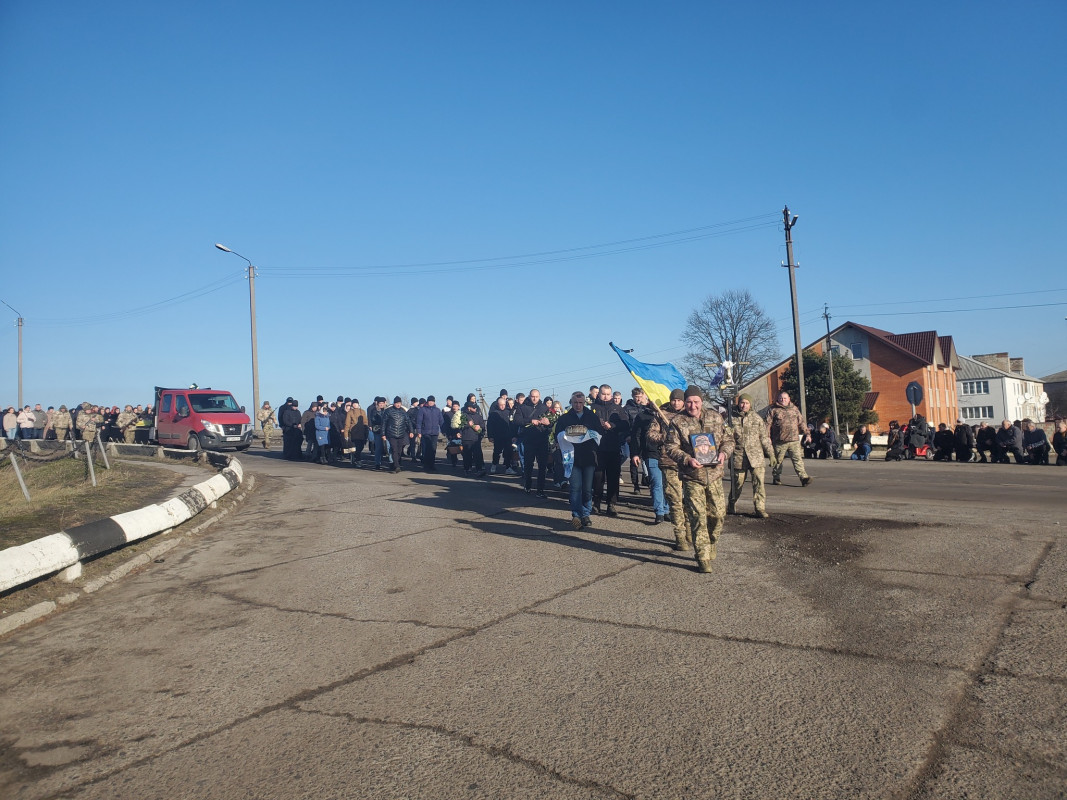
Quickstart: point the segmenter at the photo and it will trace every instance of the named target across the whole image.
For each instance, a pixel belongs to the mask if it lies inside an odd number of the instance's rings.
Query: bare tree
[[[721,363],[727,359],[727,342],[730,360],[734,362],[751,362],[733,369],[735,383],[742,386],[749,377],[758,375],[781,360],[775,324],[747,290],[729,290],[718,296],[708,296],[699,307],[691,312],[681,336],[682,342],[689,348],[682,366],[687,378],[702,386],[708,383],[708,373],[702,365],[706,363]]]

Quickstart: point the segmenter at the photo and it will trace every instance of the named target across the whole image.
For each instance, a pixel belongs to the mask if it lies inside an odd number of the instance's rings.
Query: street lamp
[[[253,412],[250,416],[255,430],[261,428],[256,416],[260,405],[259,392],[257,341],[255,293],[255,267],[249,259],[225,246],[216,242],[215,247],[223,252],[230,253],[246,261],[248,273],[250,304],[252,374],[253,384]]]

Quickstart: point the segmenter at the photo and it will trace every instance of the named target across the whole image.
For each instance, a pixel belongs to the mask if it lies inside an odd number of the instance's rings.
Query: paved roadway
[[[1067,469],[984,465],[819,462],[810,465],[814,484],[770,487],[771,521],[731,516],[711,577],[668,549],[669,526],[648,526],[644,508],[575,535],[562,502],[533,502],[510,482],[469,481],[449,474],[384,473],[293,464],[253,451],[243,461],[258,476],[257,490],[238,513],[140,573],[0,642],[0,797],[7,798],[731,798],[1050,798],[1067,796],[1067,553],[1061,526]]]

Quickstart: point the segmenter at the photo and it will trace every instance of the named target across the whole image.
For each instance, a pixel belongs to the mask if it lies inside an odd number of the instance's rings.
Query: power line
[[[915,305],[919,303],[952,302],[974,299],[987,299],[993,297],[1002,297],[1065,292],[1067,289],[1042,289],[1038,290],[1023,291],[1010,293],[1001,293],[951,298],[923,298],[912,300],[887,302],[883,303],[872,303],[855,305],[835,306],[837,310],[872,308],[899,305]]]
[[[70,327],[119,321],[155,312],[169,306],[195,299],[217,291],[244,280],[244,270],[236,276],[232,274],[201,287],[176,296],[143,306],[105,314],[80,317],[52,318],[34,319],[35,325],[41,327]]]
[[[927,311],[893,312],[882,312],[871,314],[865,314],[862,316],[888,316],[911,315],[924,315],[954,313],[964,313],[997,310],[1023,309],[1030,308],[1061,306],[1067,305],[1067,301],[1063,302],[1021,305],[1011,305],[990,307],[957,309],[939,309]]]
[[[589,253],[579,253],[578,251],[609,247],[613,245],[679,235],[685,231],[638,238],[622,242],[573,248],[523,256],[513,256],[496,259],[478,259],[450,262],[429,262],[425,264],[399,265],[370,265],[333,268],[321,267],[301,268],[258,268],[262,271],[276,277],[314,277],[323,276],[346,277],[367,277],[379,275],[413,275],[448,272],[493,270],[580,260],[664,247],[712,238],[716,238],[774,226],[772,222],[762,222],[724,230],[720,230],[674,239]],[[528,259],[511,263],[482,263],[507,261],[513,259]],[[704,226],[708,228],[736,224],[740,220],[733,223],[719,223],[715,226]],[[409,269],[423,266],[431,268]]]

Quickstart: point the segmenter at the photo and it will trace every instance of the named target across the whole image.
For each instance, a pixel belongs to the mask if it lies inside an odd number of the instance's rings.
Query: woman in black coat
[[[485,421],[475,401],[471,400],[461,409],[460,437],[463,447],[463,457],[465,474],[470,476],[473,471],[476,477],[481,477],[486,474],[481,445],[485,430]]]

